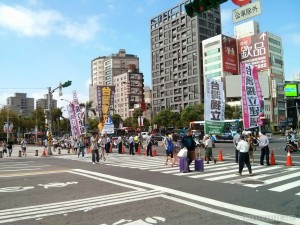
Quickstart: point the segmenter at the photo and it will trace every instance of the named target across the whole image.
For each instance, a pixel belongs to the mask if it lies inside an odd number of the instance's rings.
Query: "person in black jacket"
[[[186,147],[188,151],[187,155],[188,159],[188,165],[189,167],[195,157],[195,154],[196,144],[194,140],[192,135],[192,131],[189,129],[188,129],[185,136],[184,135],[181,141],[184,148],[185,147]],[[190,168],[188,167],[188,171],[191,172]]]

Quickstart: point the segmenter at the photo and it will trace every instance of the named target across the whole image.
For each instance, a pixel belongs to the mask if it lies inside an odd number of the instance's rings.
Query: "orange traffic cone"
[[[109,152],[112,153],[112,149],[113,145],[111,142]]]
[[[147,157],[147,146],[145,149],[145,154]]]
[[[156,148],[154,146],[153,153],[152,155],[154,156],[157,156]]]
[[[137,151],[138,155],[141,155],[141,152],[140,145],[138,145],[138,153]]]
[[[46,149],[44,147],[42,154],[42,156],[46,156],[47,154],[46,153]]]
[[[222,149],[219,149],[219,153],[218,158],[219,161],[225,161],[223,160]]]
[[[270,165],[276,165],[274,154],[273,150],[272,149],[271,156]]]
[[[122,146],[122,154],[126,153],[125,152],[125,149],[123,144]]]
[[[287,154],[286,162],[286,166],[292,166],[292,159],[290,153],[290,149]]]

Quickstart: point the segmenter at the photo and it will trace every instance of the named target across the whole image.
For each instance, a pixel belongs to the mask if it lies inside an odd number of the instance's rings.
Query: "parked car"
[[[158,141],[162,141],[164,138],[164,136],[160,135],[162,134],[157,133],[152,135],[152,139]]]

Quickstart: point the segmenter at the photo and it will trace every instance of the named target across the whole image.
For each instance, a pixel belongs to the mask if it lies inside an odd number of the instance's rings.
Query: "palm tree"
[[[57,134],[58,136],[59,132],[60,122],[60,118],[63,118],[64,120],[62,109],[62,107],[58,108],[53,108],[52,111],[52,119],[55,124],[56,124]]]
[[[92,109],[92,105],[93,101],[89,101],[85,103],[80,103],[80,105],[79,105],[81,109],[83,108],[85,109],[84,114],[85,124],[86,134],[88,130],[88,115],[89,111],[93,113],[95,117],[96,115],[96,111],[93,107]]]

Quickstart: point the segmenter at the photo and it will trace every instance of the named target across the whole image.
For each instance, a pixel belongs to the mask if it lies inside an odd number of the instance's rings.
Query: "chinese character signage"
[[[223,71],[230,73],[234,75],[238,74],[238,67],[237,52],[236,39],[223,35],[222,36],[222,49],[223,67]]]
[[[264,70],[269,68],[269,57],[268,48],[267,33],[259,33],[259,34],[239,39],[238,40],[238,49],[239,61],[242,63],[247,63],[257,67],[258,70]]]
[[[115,86],[97,86],[97,94],[98,110],[100,122],[105,122],[108,118],[111,106],[115,105],[114,104]]]
[[[259,126],[261,126],[262,121],[260,119],[259,115],[262,102],[262,91],[259,83],[258,76],[258,72],[256,67],[249,64],[243,63],[241,63],[242,93],[241,92],[242,100],[242,112],[244,125],[244,129],[247,129]]]
[[[261,14],[261,6],[260,1],[256,1],[252,3],[251,3],[236,9],[232,11],[232,15],[233,23],[235,23],[248,19],[252,17],[254,17]]]
[[[225,100],[224,93],[223,82],[219,80],[215,80],[207,79],[206,82],[206,86],[205,107],[205,113],[204,117],[205,121],[205,128],[206,134],[221,134],[224,127],[225,113],[224,115],[225,109]]]
[[[67,106],[67,110],[68,112],[69,118],[71,129],[72,137],[76,137],[80,135],[79,134],[77,127],[76,116],[74,108],[74,104],[72,103],[71,103]]]

